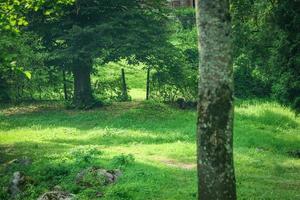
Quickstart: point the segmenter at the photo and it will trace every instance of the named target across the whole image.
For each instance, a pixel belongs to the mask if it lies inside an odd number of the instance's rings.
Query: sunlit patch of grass
[[[125,73],[126,83],[129,90],[129,94],[131,97],[133,101],[138,101],[145,100],[146,96],[146,78],[147,74],[146,67],[145,65],[141,63],[136,65],[130,65],[125,61],[127,60],[121,60],[118,62],[111,62],[107,64],[103,67],[104,66],[97,66],[98,70],[101,77],[109,77],[109,79],[114,78],[119,78],[121,75],[121,71],[122,67],[125,71]],[[95,75],[97,76],[92,76],[92,80],[95,79],[95,80],[100,78],[99,75]]]
[[[0,111],[0,188],[6,188],[12,174],[16,170],[22,171],[35,180],[34,185],[26,189],[22,199],[36,199],[40,194],[56,185],[60,185],[66,190],[77,194],[80,199],[92,199],[95,189],[86,190],[78,188],[74,182],[76,174],[83,168],[94,165],[110,169],[114,167],[115,156],[132,155],[134,159],[133,163],[123,168],[123,175],[117,183],[106,188],[104,199],[192,199],[196,199],[196,176],[195,161],[196,115],[195,111],[179,110],[153,101],[145,102],[113,103],[111,106],[88,111],[72,111],[63,109],[62,105],[57,104],[37,105],[21,105],[13,107],[3,107]],[[300,120],[287,108],[282,107],[273,102],[249,101],[238,101],[235,113],[234,152],[237,182],[238,199],[299,199],[300,177],[300,159],[289,155],[287,151],[300,149]],[[33,159],[33,164],[24,168],[16,165],[7,167],[6,162],[22,156],[27,156]],[[0,199],[7,199],[6,190],[0,189]],[[49,174],[44,173],[49,170]]]
[[[136,88],[132,88],[131,90],[130,88],[129,94],[132,98],[132,100],[137,100],[142,101],[140,100],[145,100],[146,96],[146,92],[145,89]]]

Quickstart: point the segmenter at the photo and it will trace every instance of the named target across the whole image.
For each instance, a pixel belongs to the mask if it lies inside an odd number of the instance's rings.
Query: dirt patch
[[[26,103],[19,105],[13,105],[9,106],[6,108],[0,109],[0,113],[4,114],[6,116],[21,115],[26,114],[30,114],[44,112],[55,111],[64,108],[62,104],[55,102],[38,102],[40,103],[36,103],[26,104]]]
[[[196,163],[188,163],[180,162],[176,160],[162,157],[158,159],[160,162],[168,166],[178,168],[187,170],[191,170],[196,169]]]

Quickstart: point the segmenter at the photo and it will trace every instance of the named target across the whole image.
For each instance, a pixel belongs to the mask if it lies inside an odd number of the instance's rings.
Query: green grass
[[[149,101],[145,102],[115,103],[108,107],[87,111],[77,111],[65,110],[58,104],[41,104],[3,107],[0,112],[0,199],[7,198],[5,189],[13,172],[18,170],[22,171],[33,179],[33,184],[26,189],[21,199],[35,199],[44,192],[51,189],[56,185],[60,185],[66,190],[77,194],[80,199],[91,199],[99,188],[83,189],[76,186],[74,179],[77,173],[83,168],[93,165],[101,166],[105,168],[116,168],[116,159],[121,158],[126,159],[128,154],[132,154],[135,160],[127,165],[122,165],[123,175],[117,183],[102,189],[106,200],[121,199],[138,199],[185,200],[196,199],[195,136],[196,113],[194,111],[180,110]],[[234,154],[237,180],[238,199],[279,199],[300,199],[300,162],[299,158],[293,158],[286,152],[300,149],[300,119],[294,117],[293,113],[275,103],[269,102],[246,101],[237,103],[235,114]],[[32,165],[25,167],[14,165],[6,165],[11,160],[22,156],[27,156],[33,159]],[[85,162],[82,158],[88,158],[89,162]]]
[[[92,76],[92,82],[96,82],[98,80],[103,80],[101,81],[108,80],[114,80],[120,77],[121,75],[121,69],[124,68],[127,87],[129,88],[129,94],[132,100],[135,101],[140,101],[145,100],[146,96],[146,68],[147,67],[142,64],[136,65],[130,65],[124,60],[122,60],[118,62],[111,62],[107,64],[104,66],[97,66],[98,72]]]
[[[120,77],[121,75],[121,69],[124,68],[125,72],[125,76],[127,85],[129,89],[129,93],[132,97],[133,100],[144,100],[145,98],[146,82],[146,78],[147,72],[145,68],[147,67],[142,64],[138,65],[130,65],[124,60],[122,60],[118,62],[111,62],[107,64],[104,66],[99,66],[98,68],[98,72],[97,74],[92,76],[92,80],[95,82],[98,79],[105,80],[112,79],[116,79]]]

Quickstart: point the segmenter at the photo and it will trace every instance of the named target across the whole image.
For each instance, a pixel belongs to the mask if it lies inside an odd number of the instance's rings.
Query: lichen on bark
[[[234,172],[232,143],[233,131],[233,77],[231,49],[231,27],[228,0],[217,0],[213,1],[207,0],[199,0],[197,3],[197,24],[199,32],[199,53],[200,57],[199,72],[200,74],[199,87],[198,118],[197,133],[197,138],[198,172],[199,184],[198,193],[199,199],[211,200],[232,200],[236,199],[235,176]]]

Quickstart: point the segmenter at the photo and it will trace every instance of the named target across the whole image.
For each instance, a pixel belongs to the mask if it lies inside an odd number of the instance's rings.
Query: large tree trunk
[[[233,161],[233,78],[231,36],[231,26],[228,0],[199,0],[197,4],[197,24],[199,31],[200,69],[198,113],[197,140],[198,187],[198,198],[202,200],[232,200],[236,199],[236,194],[235,177]]]
[[[73,68],[74,82],[74,91],[73,104],[78,108],[87,108],[91,107],[94,102],[94,99],[92,95],[91,83],[90,76],[91,71],[90,67],[86,66],[81,66],[79,67],[75,67]]]

